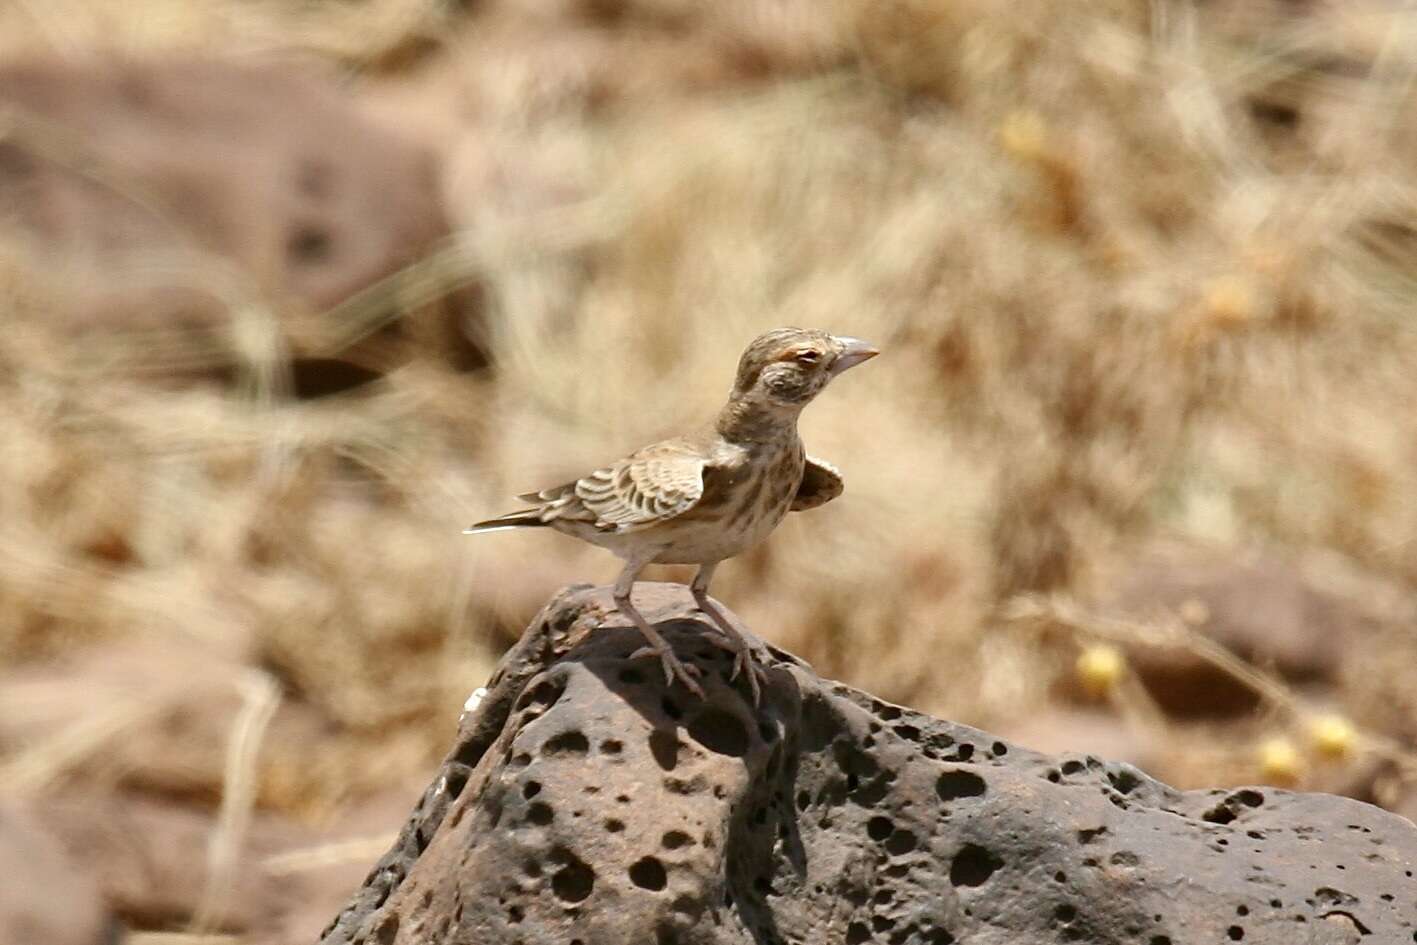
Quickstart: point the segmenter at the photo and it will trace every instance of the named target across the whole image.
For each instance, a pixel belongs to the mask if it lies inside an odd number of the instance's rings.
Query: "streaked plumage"
[[[615,589],[616,604],[650,642],[634,655],[658,655],[671,682],[675,677],[700,695],[701,688],[658,633],[633,607],[631,593],[636,575],[649,563],[700,564],[691,588],[698,605],[726,635],[721,644],[736,653],[735,673],[746,670],[755,703],[759,695],[759,685],[746,642],[708,598],[707,588],[717,564],[764,540],[790,510],[816,509],[842,493],[842,478],[832,465],[807,456],[796,430],[799,413],[838,373],[875,355],[877,350],[856,339],[833,336],[823,331],[790,328],[773,330],[755,339],[741,357],[732,394],[713,425],[696,434],[654,443],[572,482],[520,496],[530,507],[475,524],[468,533],[523,527],[550,527],[612,551],[627,562]]]

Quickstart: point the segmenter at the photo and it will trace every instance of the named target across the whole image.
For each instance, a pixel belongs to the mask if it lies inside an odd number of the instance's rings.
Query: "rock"
[[[462,719],[455,746],[396,841],[324,936],[323,943],[559,943],[930,943],[1282,943],[1332,941],[1408,942],[1417,930],[1417,827],[1377,808],[1347,799],[1258,788],[1179,792],[1127,766],[1087,756],[1052,757],[1013,747],[983,732],[911,712],[819,677],[786,652],[756,644],[770,675],[759,711],[746,702],[742,681],[729,684],[727,655],[702,639],[709,629],[681,586],[640,584],[637,600],[646,615],[705,676],[706,700],[664,685],[656,664],[626,658],[643,641],[614,614],[608,588],[573,587],[552,599],[492,678],[486,696]]]
[[[7,134],[0,144],[0,215],[11,234],[21,236],[62,290],[51,318],[71,331],[221,327],[254,300],[281,310],[324,311],[413,261],[448,233],[432,155],[368,119],[330,75],[291,63],[195,59],[146,62],[90,58],[0,65],[0,112],[6,115]],[[312,354],[312,371],[338,385],[341,368]],[[330,326],[314,326],[305,333],[320,336]],[[285,338],[299,349],[305,336]]]
[[[47,798],[31,802],[26,809],[37,832],[62,855],[68,871],[62,884],[51,871],[36,869],[57,891],[71,887],[89,891],[132,931],[169,932],[190,929],[202,922],[252,945],[284,945],[312,940],[366,873],[360,862],[349,857],[344,847],[364,848],[370,836],[386,836],[396,829],[415,793],[401,787],[367,799],[318,832],[266,811],[255,810],[231,850],[230,872],[214,875],[211,858],[213,839],[221,829],[215,812],[132,791]],[[10,832],[5,810],[0,809],[0,857]],[[0,936],[0,944],[46,942],[50,939]],[[66,938],[56,942],[101,941]]]
[[[94,645],[53,662],[32,662],[0,673],[0,741],[21,755],[24,778],[14,788],[43,793],[56,784],[118,785],[199,807],[216,802],[223,792],[233,729],[246,704],[244,684],[251,675],[249,643],[232,643],[229,635],[215,642],[176,635],[155,634]],[[307,702],[282,698],[263,733],[256,775],[258,799],[296,808],[295,797],[319,804],[322,772],[312,766],[309,745],[329,733],[334,723]],[[110,726],[110,736],[75,745],[73,733],[97,716]],[[54,743],[70,746],[60,754],[48,750]]]
[[[92,877],[83,871],[80,860],[71,857],[63,848],[24,807],[6,804],[0,806],[0,923],[0,942],[52,945],[102,945],[116,940],[116,926]]]
[[[1209,637],[1252,664],[1273,669],[1284,678],[1297,684],[1330,683],[1338,676],[1347,643],[1365,619],[1355,606],[1312,585],[1298,568],[1273,559],[1238,560],[1208,556],[1200,552],[1170,551],[1146,555],[1116,582],[1118,590],[1110,605],[1119,614],[1143,620],[1164,616],[1184,618],[1197,632]],[[1182,717],[1235,715],[1251,711],[1259,704],[1256,693],[1229,674],[1183,648],[1131,647],[1131,664],[1155,699],[1171,714]]]
[[[80,858],[101,888],[105,899],[130,928],[145,930],[175,930],[187,927],[203,907],[209,876],[209,839],[217,824],[209,812],[128,793],[37,803],[36,814],[72,855]],[[215,928],[246,931],[257,928],[292,905],[285,885],[253,868],[244,854],[230,884],[205,907]],[[242,836],[244,847],[264,842],[269,827],[262,823],[257,831],[260,837]]]

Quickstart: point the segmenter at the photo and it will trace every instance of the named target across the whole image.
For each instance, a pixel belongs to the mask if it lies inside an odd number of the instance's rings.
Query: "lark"
[[[789,512],[817,508],[843,493],[843,479],[832,465],[806,454],[797,429],[799,414],[835,377],[879,353],[865,341],[816,330],[781,327],[753,340],[741,357],[731,395],[713,423],[695,433],[654,443],[569,483],[518,497],[531,506],[474,524],[465,533],[546,526],[611,551],[626,562],[612,593],[618,609],[649,641],[630,658],[658,657],[670,686],[676,679],[701,698],[703,691],[690,668],[679,660],[665,639],[634,607],[631,594],[638,575],[650,563],[700,565],[689,587],[697,605],[724,634],[710,641],[736,654],[731,679],[746,675],[755,706],[760,700],[759,668],[754,664],[749,644],[707,595],[717,565],[763,541]]]

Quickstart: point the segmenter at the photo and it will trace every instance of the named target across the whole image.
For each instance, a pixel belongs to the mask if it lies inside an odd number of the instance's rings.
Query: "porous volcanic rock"
[[[646,615],[705,676],[706,700],[665,685],[655,662],[626,658],[642,641],[614,615],[608,588],[571,587],[550,602],[494,675],[485,698],[462,718],[456,744],[396,842],[324,935],[325,944],[572,945],[771,943],[930,945],[1076,942],[1154,944],[1417,942],[1417,826],[1390,813],[1349,799],[1260,788],[1180,792],[1129,767],[1086,756],[1046,756],[1009,745],[978,730],[921,715],[819,677],[791,655],[757,643],[770,668],[761,708],[753,710],[741,681],[729,684],[727,655],[702,639],[709,627],[680,586],[641,584],[637,599]]]

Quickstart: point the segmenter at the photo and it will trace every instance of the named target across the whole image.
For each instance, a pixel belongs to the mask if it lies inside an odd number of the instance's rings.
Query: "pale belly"
[[[669,542],[652,561],[664,564],[700,564],[734,557],[764,541],[781,522],[789,509],[790,499],[775,508],[765,509],[755,520],[753,526],[733,530],[725,529],[721,523],[689,521],[667,531],[664,537]]]

